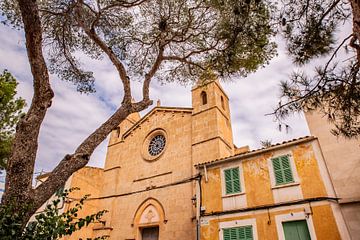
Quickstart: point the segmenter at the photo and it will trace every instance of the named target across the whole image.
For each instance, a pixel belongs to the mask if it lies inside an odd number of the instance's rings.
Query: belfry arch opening
[[[207,93],[204,91],[202,91],[200,95],[201,96],[202,104],[203,105],[207,104]]]

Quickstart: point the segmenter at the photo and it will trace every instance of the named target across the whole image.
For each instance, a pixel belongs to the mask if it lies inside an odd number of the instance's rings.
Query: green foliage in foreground
[[[5,69],[1,75],[0,73],[0,169],[5,169],[7,160],[11,152],[11,147],[16,125],[19,119],[23,115],[22,111],[25,106],[25,100],[21,98],[15,98],[16,92],[16,88],[18,84],[15,78]]]
[[[102,216],[108,211],[104,210],[100,211],[82,218],[77,217],[79,212],[83,207],[85,201],[89,195],[86,195],[77,202],[75,206],[66,211],[61,213],[62,206],[68,201],[70,193],[79,188],[74,188],[62,191],[56,194],[56,198],[51,203],[47,205],[43,211],[35,215],[35,219],[29,222],[23,231],[21,224],[22,214],[25,213],[29,206],[25,206],[20,210],[14,211],[13,206],[8,206],[0,205],[0,239],[5,240],[47,240],[58,239],[65,236],[69,236],[73,233],[92,223],[105,223],[101,220]],[[108,239],[107,235],[93,239],[95,240]],[[13,214],[11,213],[17,212],[17,214]]]

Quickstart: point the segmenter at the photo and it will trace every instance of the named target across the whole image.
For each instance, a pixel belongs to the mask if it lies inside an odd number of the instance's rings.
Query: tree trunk
[[[32,186],[32,178],[34,170],[34,166],[38,147],[38,137],[41,125],[54,94],[50,86],[48,71],[45,62],[42,51],[42,36],[41,25],[36,1],[20,0],[18,2],[22,16],[25,31],[26,45],[28,57],[33,77],[34,94],[31,105],[27,113],[19,122],[17,126],[15,137],[12,148],[12,153],[8,162],[4,195],[2,199],[2,204],[9,205],[13,205],[13,209],[19,216],[23,229],[34,211],[34,192]]]
[[[12,148],[12,153],[9,159],[6,177],[5,192],[2,201],[3,205],[12,202],[19,206],[22,206],[33,203],[33,198],[32,179],[36,154],[38,147],[38,137],[41,124],[45,116],[47,109],[51,104],[51,100],[54,94],[50,86],[48,71],[45,62],[42,51],[42,36],[41,25],[36,2],[32,0],[20,0],[18,1],[21,12],[24,25],[27,51],[29,61],[33,77],[34,94],[31,105],[27,113],[19,122],[17,126],[15,137]],[[25,215],[25,219],[29,217],[30,213]]]
[[[120,108],[106,121],[81,143],[73,154],[66,155],[51,173],[45,182],[35,189],[32,188],[32,180],[36,155],[38,147],[38,137],[41,125],[54,94],[50,85],[48,71],[42,52],[42,28],[37,4],[35,0],[18,0],[25,31],[26,45],[28,57],[33,77],[34,94],[31,105],[25,117],[20,120],[17,126],[14,142],[12,148],[13,150],[8,163],[5,187],[5,191],[1,204],[6,206],[13,205],[13,212],[21,215],[20,223],[24,229],[30,218],[54,193],[58,189],[65,184],[67,180],[73,173],[86,165],[95,148],[106,138],[108,134],[124,120],[129,114],[143,110],[153,103],[149,98],[149,86],[150,78],[144,82],[143,91],[144,95],[142,101],[135,103],[131,103],[131,91],[130,87],[124,89],[125,98]]]
[[[354,48],[357,52],[357,60],[360,64],[360,1],[358,0],[350,0],[351,5],[352,9],[353,21],[353,37],[351,40],[350,46]]]

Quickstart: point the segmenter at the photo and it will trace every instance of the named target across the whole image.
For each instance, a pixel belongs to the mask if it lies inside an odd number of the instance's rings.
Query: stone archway
[[[134,216],[133,223],[136,239],[137,240],[148,240],[146,239],[156,240],[160,239],[161,233],[163,229],[163,226],[167,221],[165,217],[165,212],[163,207],[159,201],[153,198],[147,198],[138,208]]]

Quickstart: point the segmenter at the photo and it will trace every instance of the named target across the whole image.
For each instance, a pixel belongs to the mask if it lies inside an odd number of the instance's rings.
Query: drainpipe
[[[201,175],[199,175],[199,177],[196,182],[196,220],[197,226],[196,231],[197,229],[196,234],[197,235],[196,238],[198,240],[200,240],[200,220],[201,202]]]

